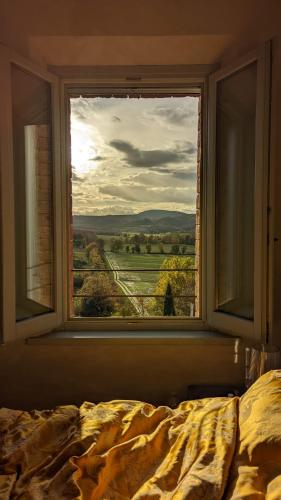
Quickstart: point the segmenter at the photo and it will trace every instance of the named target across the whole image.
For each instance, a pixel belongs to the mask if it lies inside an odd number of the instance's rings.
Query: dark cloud
[[[72,167],[72,182],[83,182],[83,178],[79,177],[76,173],[74,169],[74,167]]]
[[[173,173],[173,177],[180,180],[187,181],[195,181],[196,177],[196,173],[195,170],[189,170],[185,172],[184,171],[174,172]]]
[[[73,117],[80,120],[85,120],[87,119],[81,111],[77,110],[72,110],[71,115],[72,113],[72,117]]]
[[[175,125],[183,125],[187,123],[191,118],[195,118],[197,115],[197,111],[183,107],[178,106],[176,107],[157,106],[153,111],[153,114],[160,117],[169,122]]]
[[[121,119],[117,116],[113,116],[112,119],[113,122],[121,122]]]
[[[102,161],[106,159],[106,157],[104,156],[98,156],[100,155],[96,156],[92,158],[89,159],[89,161]]]
[[[154,188],[150,189],[142,186],[118,186],[108,185],[106,186],[100,187],[99,191],[103,194],[108,195],[116,199],[127,201],[158,203],[177,203],[190,205],[195,203],[195,191],[187,189],[166,188],[158,189]]]
[[[188,155],[194,155],[197,151],[197,147],[192,143],[188,141],[187,140],[182,150],[182,152],[187,154]]]
[[[162,150],[154,149],[156,150],[142,150],[137,148],[130,143],[126,141],[118,140],[114,140],[109,143],[111,147],[112,147],[118,151],[124,153],[126,162],[129,166],[136,167],[147,167],[151,168],[161,166],[167,164],[181,163],[187,160],[188,155],[194,153],[189,153],[187,149],[183,150],[178,148]],[[190,152],[192,145],[190,142]]]

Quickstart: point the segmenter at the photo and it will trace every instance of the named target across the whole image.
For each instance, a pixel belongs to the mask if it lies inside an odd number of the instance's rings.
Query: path
[[[119,276],[118,271],[116,268],[116,263],[114,267],[113,264],[110,259],[107,253],[105,253],[105,257],[107,261],[109,266],[113,271],[114,279],[124,293],[131,302],[137,312],[140,316],[147,315],[143,310],[143,308],[141,307],[137,298],[130,296],[131,295],[131,291],[130,290],[124,282],[120,280]]]

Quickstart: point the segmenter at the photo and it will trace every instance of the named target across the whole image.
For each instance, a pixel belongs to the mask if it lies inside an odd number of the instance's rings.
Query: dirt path
[[[116,265],[114,266],[109,257],[105,252],[105,257],[107,261],[109,266],[113,271],[114,279],[115,281],[124,293],[126,295],[131,295],[131,292],[125,283],[119,279],[119,274],[117,269],[116,271]],[[139,316],[142,316],[146,314],[143,311],[141,306],[140,306],[138,301],[137,298],[130,296],[126,297],[130,300],[135,309]]]

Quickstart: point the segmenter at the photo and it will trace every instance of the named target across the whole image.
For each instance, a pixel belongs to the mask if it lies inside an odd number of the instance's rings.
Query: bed
[[[60,406],[51,410],[29,412],[2,408],[0,412],[0,499],[42,500],[77,499],[89,500],[104,499],[109,500],[172,499],[177,500],[260,499],[281,500],[281,369],[264,374],[241,398],[212,398],[183,402],[174,410],[164,406],[157,407],[143,402],[119,400],[96,404],[86,402],[80,406]]]

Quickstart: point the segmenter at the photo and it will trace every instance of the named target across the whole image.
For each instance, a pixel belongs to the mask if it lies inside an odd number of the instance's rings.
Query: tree
[[[186,256],[169,256],[164,261],[161,266],[158,280],[154,292],[155,295],[165,296],[169,281],[173,292],[175,312],[177,316],[188,316],[190,313],[190,302],[192,302],[195,292],[195,275],[193,270],[187,271],[194,268],[194,258]],[[152,315],[162,316],[163,312],[163,306],[161,301],[155,298],[150,301],[150,310]],[[167,273],[167,269],[172,270]],[[191,295],[190,299],[186,298]]]
[[[100,238],[98,238],[96,242],[98,248],[101,253],[103,253],[104,249],[104,243],[105,245],[104,239]]]
[[[152,244],[148,243],[146,245],[146,250],[149,255],[151,252],[151,245]]]
[[[176,315],[175,310],[173,296],[172,292],[172,288],[170,282],[168,282],[167,285],[165,294],[164,299],[163,315],[166,316],[174,316]]]
[[[134,248],[135,248],[135,252],[139,254],[140,254],[141,250],[140,245],[137,243]]]
[[[128,254],[130,250],[130,246],[128,245],[126,245],[126,251]]]
[[[132,243],[139,244],[141,241],[140,235],[139,234],[135,234],[130,238],[130,242]]]
[[[108,274],[103,272],[99,272],[86,279],[79,293],[82,295],[88,295],[88,297],[82,297],[81,304],[80,315],[84,317],[100,317],[111,316],[114,311],[113,286],[114,286]]]
[[[122,249],[124,245],[122,239],[119,239],[115,238],[110,240],[110,248],[112,252],[114,252],[118,253]]]
[[[87,261],[86,261],[82,259],[74,259],[73,264],[75,269],[82,269],[86,267],[87,265]]]
[[[101,269],[105,267],[104,261],[103,260],[99,249],[98,246],[94,246],[96,247],[93,247],[90,253],[89,259],[89,263],[91,264],[94,269]]]
[[[175,255],[179,254],[179,252],[180,248],[178,244],[173,244],[171,247],[171,253],[173,254],[177,254]]]
[[[79,248],[81,249],[85,247],[85,239],[83,235],[79,233],[74,232],[73,240],[73,244],[75,248]]]
[[[82,287],[84,282],[84,278],[80,275],[78,275],[76,274],[73,279],[73,282],[74,290],[78,290]]]
[[[97,244],[95,240],[93,241],[87,245],[86,250],[86,255],[89,262],[90,259],[90,255],[92,250],[97,247]]]
[[[159,253],[164,254],[162,253],[166,253],[164,251],[164,247],[162,243],[159,243],[158,248],[159,246]]]

